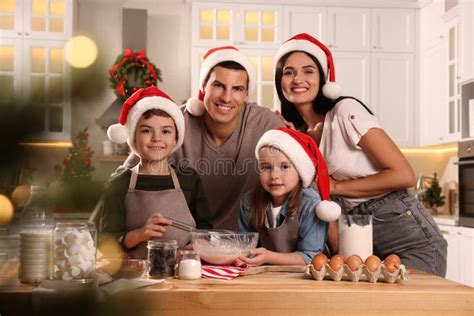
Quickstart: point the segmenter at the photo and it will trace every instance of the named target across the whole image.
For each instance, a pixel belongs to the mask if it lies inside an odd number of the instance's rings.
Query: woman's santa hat
[[[316,179],[317,187],[322,200],[316,207],[316,214],[322,221],[330,222],[338,219],[341,213],[341,208],[337,203],[330,201],[330,183],[328,171],[325,161],[312,137],[306,134],[287,128],[277,128],[266,132],[260,139],[257,144],[255,151],[256,157],[259,159],[260,150],[264,147],[271,147],[279,150],[286,155],[296,169],[302,182],[303,187],[307,187]]]
[[[246,55],[241,52],[234,46],[223,46],[210,49],[204,56],[204,59],[200,69],[199,84],[199,92],[197,98],[188,98],[186,105],[186,109],[194,116],[200,116],[204,114],[205,108],[203,102],[205,94],[204,89],[205,81],[212,69],[218,64],[222,62],[231,61],[238,63],[246,70],[248,77],[248,94],[251,95],[256,79],[256,72],[253,65]]]
[[[323,95],[330,99],[336,99],[342,95],[342,88],[336,83],[334,61],[330,50],[322,43],[310,35],[305,33],[301,33],[294,36],[282,44],[274,57],[275,65],[279,62],[282,57],[291,52],[300,51],[306,52],[316,58],[322,67],[326,80],[325,84],[323,86],[322,91]]]
[[[179,107],[171,97],[153,85],[152,87],[144,88],[138,90],[133,94],[124,102],[119,118],[119,123],[110,126],[106,132],[110,140],[119,144],[127,142],[133,152],[137,154],[134,139],[136,126],[139,119],[146,111],[154,109],[163,111],[170,115],[174,121],[177,131],[178,139],[173,152],[180,148],[183,143],[185,127],[183,114]]]

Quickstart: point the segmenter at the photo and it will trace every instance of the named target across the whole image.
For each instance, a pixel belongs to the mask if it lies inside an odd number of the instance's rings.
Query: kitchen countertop
[[[346,281],[336,282],[328,280],[316,281],[300,273],[273,272],[239,277],[230,281],[211,279],[203,279],[190,281],[175,279],[171,279],[159,284],[138,289],[121,292],[109,298],[106,308],[107,312],[119,311],[121,315],[138,315],[142,312],[148,315],[204,315],[217,314],[221,315],[252,314],[267,315],[272,314],[303,315],[314,315],[319,313],[338,314],[365,315],[369,313],[388,314],[453,315],[474,315],[474,289],[436,276],[410,269],[409,280],[391,284],[383,282],[373,283],[362,281],[357,283]],[[11,304],[20,304],[24,308],[31,304],[31,285],[21,285],[17,288],[0,294],[0,310]]]
[[[459,217],[454,215],[435,215],[437,216],[433,216],[433,217],[435,221],[438,225],[459,226]]]

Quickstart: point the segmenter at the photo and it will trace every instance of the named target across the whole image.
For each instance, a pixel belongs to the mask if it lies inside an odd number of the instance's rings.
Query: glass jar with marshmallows
[[[96,230],[94,224],[90,223],[76,223],[64,222],[57,224],[54,233],[54,248],[53,271],[53,278],[59,280],[86,282],[90,282],[94,280],[94,275],[96,260]]]

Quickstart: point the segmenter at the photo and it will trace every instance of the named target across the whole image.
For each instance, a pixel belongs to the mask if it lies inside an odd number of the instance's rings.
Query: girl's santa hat
[[[319,219],[330,222],[338,219],[341,213],[341,208],[337,203],[330,201],[330,183],[328,171],[325,161],[312,137],[306,134],[287,128],[277,128],[266,132],[260,139],[257,144],[255,153],[258,160],[260,151],[264,147],[271,147],[279,150],[286,155],[296,169],[302,182],[303,187],[307,187],[316,179],[317,187],[322,200],[316,207],[316,213]]]
[[[234,46],[222,46],[220,47],[212,48],[204,55],[204,59],[200,69],[199,82],[199,92],[197,98],[190,98],[187,100],[186,107],[187,111],[194,116],[199,116],[203,115],[205,110],[203,102],[205,94],[204,89],[205,81],[212,69],[219,63],[227,61],[232,61],[239,64],[246,70],[248,77],[248,94],[251,95],[256,79],[256,72],[253,65],[246,55],[241,52]]]
[[[291,52],[300,51],[306,52],[316,58],[322,67],[325,77],[327,78],[322,90],[323,95],[330,99],[336,99],[342,95],[342,88],[336,83],[334,61],[330,50],[322,43],[310,35],[305,33],[301,33],[294,36],[282,44],[278,50],[274,58],[275,66],[283,56]]]
[[[137,151],[134,142],[135,130],[139,119],[146,111],[154,109],[163,111],[170,115],[174,121],[177,131],[178,139],[173,152],[180,148],[183,143],[185,127],[184,118],[182,112],[174,100],[165,93],[154,86],[150,87],[144,88],[138,90],[133,94],[124,102],[119,118],[119,123],[111,125],[107,130],[107,134],[110,140],[119,144],[127,142],[133,152],[137,155]]]

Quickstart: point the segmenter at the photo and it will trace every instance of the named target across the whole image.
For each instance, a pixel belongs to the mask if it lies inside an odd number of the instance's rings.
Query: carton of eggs
[[[329,260],[324,254],[320,253],[313,258],[312,263],[306,266],[305,274],[319,281],[323,280],[326,276],[335,281],[348,280],[353,282],[357,282],[365,277],[366,280],[372,283],[377,282],[382,274],[387,283],[393,283],[399,278],[403,280],[408,280],[408,271],[401,262],[399,257],[395,255],[388,256],[383,262],[376,256],[369,256],[364,262],[358,255],[352,255],[345,260],[341,255],[335,255]]]
[[[94,239],[95,235],[93,230],[91,230],[89,225],[83,224],[69,224],[62,227],[56,227],[54,234],[54,248],[53,275],[54,279],[65,280],[80,280],[93,279],[95,266],[96,247]]]

